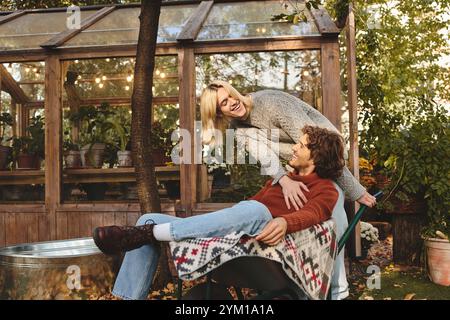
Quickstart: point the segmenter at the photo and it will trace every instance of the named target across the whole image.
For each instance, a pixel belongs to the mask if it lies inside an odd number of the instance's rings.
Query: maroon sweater
[[[281,186],[278,184],[271,186],[272,179],[268,181],[262,189],[255,195],[248,200],[257,200],[267,206],[273,217],[283,217],[287,222],[287,234],[305,229],[311,226],[327,220],[331,217],[332,212],[338,198],[338,193],[332,181],[328,179],[322,179],[315,173],[303,176],[289,172],[289,177],[295,180],[303,182],[308,188],[310,192],[302,191],[308,200],[304,206],[297,211],[291,204],[291,209],[287,208]]]

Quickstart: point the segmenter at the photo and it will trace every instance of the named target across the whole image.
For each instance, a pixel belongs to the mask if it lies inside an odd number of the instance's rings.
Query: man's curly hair
[[[337,133],[323,128],[307,125],[302,130],[303,133],[308,135],[308,142],[306,146],[311,152],[311,158],[314,162],[315,168],[315,172],[322,178],[335,180],[342,175],[342,172],[345,165],[344,154],[344,142],[342,137]]]

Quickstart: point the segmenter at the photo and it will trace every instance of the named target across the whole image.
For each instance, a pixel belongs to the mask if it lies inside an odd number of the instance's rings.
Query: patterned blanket
[[[315,225],[308,229],[288,234],[282,242],[275,246],[269,246],[245,235],[241,232],[236,232],[223,237],[189,239],[178,242],[173,241],[169,243],[172,258],[180,278],[184,280],[192,280],[201,277],[228,261],[243,256],[255,256],[264,257],[281,263],[285,272],[306,294],[311,299],[317,300],[326,298],[330,284],[334,262],[337,252],[337,245],[335,227],[335,221],[331,219],[320,224]]]

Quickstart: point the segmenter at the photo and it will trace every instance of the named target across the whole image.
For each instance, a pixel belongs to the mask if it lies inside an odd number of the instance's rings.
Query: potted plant
[[[368,252],[372,245],[379,242],[379,238],[378,229],[371,224],[363,221],[362,220],[360,224],[361,240],[362,253],[361,258],[363,259],[367,258]]]
[[[11,147],[7,146],[5,146],[5,143],[11,140],[11,138],[6,138],[6,130],[7,126],[12,126],[13,122],[13,118],[10,113],[4,112],[3,111],[0,115],[0,170],[4,170],[5,169],[11,154]]]
[[[111,117],[106,121],[111,124],[114,129],[116,143],[119,147],[117,151],[115,149],[117,155],[118,167],[129,167],[133,166],[132,158],[132,154],[130,148],[131,147],[130,142],[130,133],[126,126],[122,124],[122,121],[117,117]]]
[[[30,125],[25,129],[30,135],[17,138],[18,137],[13,138],[13,157],[17,162],[17,169],[40,169],[40,162],[44,157],[45,152],[44,147],[45,140],[44,119],[42,116],[36,116],[31,118]]]
[[[108,119],[115,113],[109,109],[109,103],[102,103],[98,108],[94,106],[81,106],[78,111],[70,114],[69,116],[69,120],[74,123],[79,123],[82,125],[82,129],[80,133],[80,145],[82,145],[80,150],[82,166],[86,168],[101,168],[103,164],[106,144],[110,143],[111,138],[109,137],[108,132],[113,126]]]
[[[418,247],[418,257],[420,257],[421,239],[419,232],[425,241],[427,265],[431,279],[438,283],[450,283],[450,271],[443,274],[438,270],[450,270],[450,244],[448,240],[450,233],[450,186],[449,182],[450,166],[450,128],[448,120],[449,114],[445,108],[425,99],[417,101],[417,110],[414,119],[404,125],[392,139],[391,154],[385,163],[386,167],[392,178],[388,194],[383,203],[391,202],[393,210],[402,210],[410,216],[405,215],[404,221],[397,224],[394,220],[394,259],[396,252],[396,243],[395,234],[405,238],[405,245]],[[402,252],[407,251],[407,246],[398,248]],[[418,241],[416,238],[412,239],[412,232],[417,233]],[[421,225],[417,225],[422,221]]]
[[[76,143],[74,143],[69,139],[65,139],[63,143],[63,152],[65,163],[66,168],[80,168],[81,166],[81,156],[80,152],[79,147]]]

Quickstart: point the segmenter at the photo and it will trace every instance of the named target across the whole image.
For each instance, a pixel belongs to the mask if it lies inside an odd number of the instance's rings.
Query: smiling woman
[[[301,140],[301,130],[304,126],[311,125],[328,129],[334,132],[339,132],[329,120],[318,111],[303,101],[292,95],[278,90],[262,90],[250,93],[246,97],[241,94],[226,81],[214,81],[203,89],[200,101],[200,107],[202,119],[202,130],[204,143],[219,147],[223,147],[223,142],[219,139],[215,141],[216,128],[223,132],[227,126],[236,129],[244,142],[238,149],[246,149],[252,157],[260,162],[263,174],[269,174],[273,177],[272,185],[280,184],[286,197],[286,205],[301,208],[305,204],[303,190],[305,186],[300,182],[292,181],[279,161],[280,157],[286,160],[290,160],[292,153],[292,145]],[[343,172],[339,171],[339,176],[332,176],[346,193],[350,199],[371,206],[375,205],[375,198],[368,194],[364,187],[353,177],[349,170],[345,168]],[[322,164],[325,174],[328,166],[334,170],[334,164],[328,162]],[[277,136],[274,141],[273,130],[275,129]],[[270,138],[267,137],[267,131],[271,131]]]

